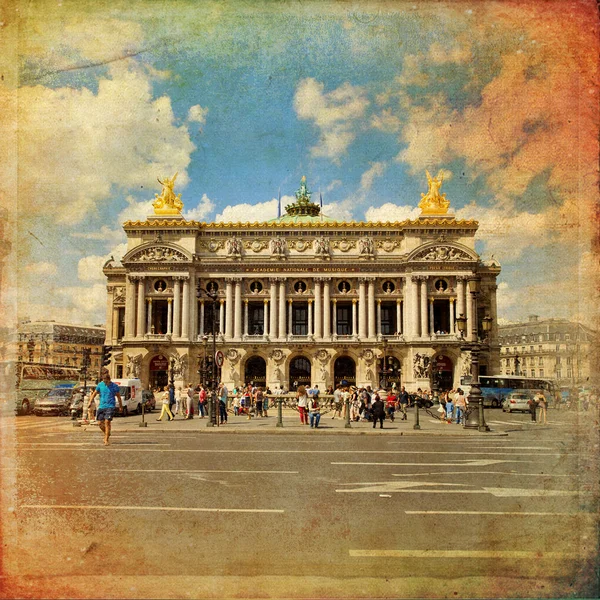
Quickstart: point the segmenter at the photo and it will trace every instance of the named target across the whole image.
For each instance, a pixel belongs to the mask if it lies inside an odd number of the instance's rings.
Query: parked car
[[[38,399],[35,404],[33,409],[34,415],[39,416],[49,414],[56,414],[61,416],[70,414],[70,409],[73,396],[76,390],[75,386],[69,385],[54,388],[45,395]]]
[[[528,403],[531,398],[530,394],[522,392],[512,392],[507,395],[502,404],[502,408],[503,412],[512,412],[516,411],[529,412],[529,405]]]

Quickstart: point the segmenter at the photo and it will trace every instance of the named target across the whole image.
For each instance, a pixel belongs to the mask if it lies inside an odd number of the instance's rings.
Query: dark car
[[[61,416],[70,414],[70,410],[71,404],[76,388],[74,387],[58,387],[51,390],[44,396],[38,399],[35,404],[33,409],[34,415],[39,416],[49,414],[55,414]]]

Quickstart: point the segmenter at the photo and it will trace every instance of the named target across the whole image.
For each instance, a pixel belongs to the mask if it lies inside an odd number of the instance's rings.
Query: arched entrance
[[[299,385],[310,386],[311,382],[311,363],[306,357],[298,356],[291,361],[289,375],[289,390],[294,391]]]
[[[341,356],[334,362],[334,386],[337,386],[343,380],[347,381],[349,385],[355,385],[356,381],[356,366],[354,360],[347,356]]]
[[[452,361],[447,355],[439,355],[432,361],[432,378],[436,378],[432,382],[432,388],[437,379],[437,384],[440,391],[444,391],[452,389],[454,380],[453,371],[454,366]]]
[[[255,386],[259,386],[264,389],[266,386],[266,361],[261,357],[256,356],[249,358],[245,365],[244,376],[244,383],[249,384],[247,383],[253,382]]]
[[[384,389],[393,388],[399,389],[401,384],[401,363],[399,359],[392,355],[388,355],[385,360],[387,364],[383,365],[383,358],[378,359],[378,378],[380,387]]]
[[[149,367],[149,384],[151,389],[154,389],[158,387],[162,389],[163,387],[168,385],[168,374],[169,362],[167,357],[163,355],[158,355],[151,359]]]

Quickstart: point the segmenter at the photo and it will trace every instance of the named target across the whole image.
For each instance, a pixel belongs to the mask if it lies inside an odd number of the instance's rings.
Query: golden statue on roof
[[[155,214],[160,215],[179,215],[183,207],[183,203],[181,200],[181,194],[176,195],[173,190],[178,173],[177,171],[172,178],[164,178],[164,182],[157,178],[158,181],[163,187],[161,194],[155,194],[155,200],[153,204]]]
[[[446,197],[446,193],[440,194],[440,189],[443,182],[443,170],[439,171],[436,177],[432,177],[427,169],[426,171],[429,187],[428,193],[426,194],[421,193],[422,198],[418,206],[418,207],[422,209],[422,214],[447,214],[450,202]]]

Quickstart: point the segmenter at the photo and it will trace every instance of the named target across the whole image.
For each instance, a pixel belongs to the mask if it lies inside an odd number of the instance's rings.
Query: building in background
[[[451,388],[471,366],[465,342],[481,342],[481,373],[499,372],[496,304],[496,279],[501,270],[497,261],[483,262],[475,251],[476,220],[458,220],[448,212],[449,202],[439,191],[443,179],[428,175],[429,191],[420,200],[421,217],[401,222],[342,222],[323,216],[319,204],[312,202],[304,177],[296,194],[296,202],[286,207],[284,216],[265,222],[229,223],[204,223],[182,219],[180,195],[173,193],[174,178],[164,180],[162,193],[156,195],[153,214],[143,221],[124,223],[129,248],[120,264],[111,259],[104,266],[108,287],[106,344],[113,346],[112,376],[140,377],[145,386],[165,385],[170,378],[181,385],[200,380],[213,356],[213,344],[219,356],[219,376],[229,387],[252,381],[259,385],[292,389],[299,384],[317,384],[323,389],[343,381],[358,385],[406,385],[407,389],[430,388],[432,372],[445,388]],[[465,340],[460,336],[454,319],[462,314],[468,319]],[[491,332],[483,335],[483,318],[491,317]]]
[[[52,321],[31,321],[23,320],[18,324],[16,341],[17,351],[17,362],[22,363],[34,363],[44,365],[55,365],[82,368],[85,349],[90,349],[90,355],[89,374],[95,378],[99,372],[102,348],[106,334],[105,328],[100,326],[86,327],[60,323]]]
[[[598,372],[599,362],[596,350],[598,339],[597,332],[581,324],[564,319],[541,319],[536,315],[530,315],[528,322],[499,326],[499,332],[501,373],[556,379],[559,386],[570,387],[592,385],[598,385]]]

